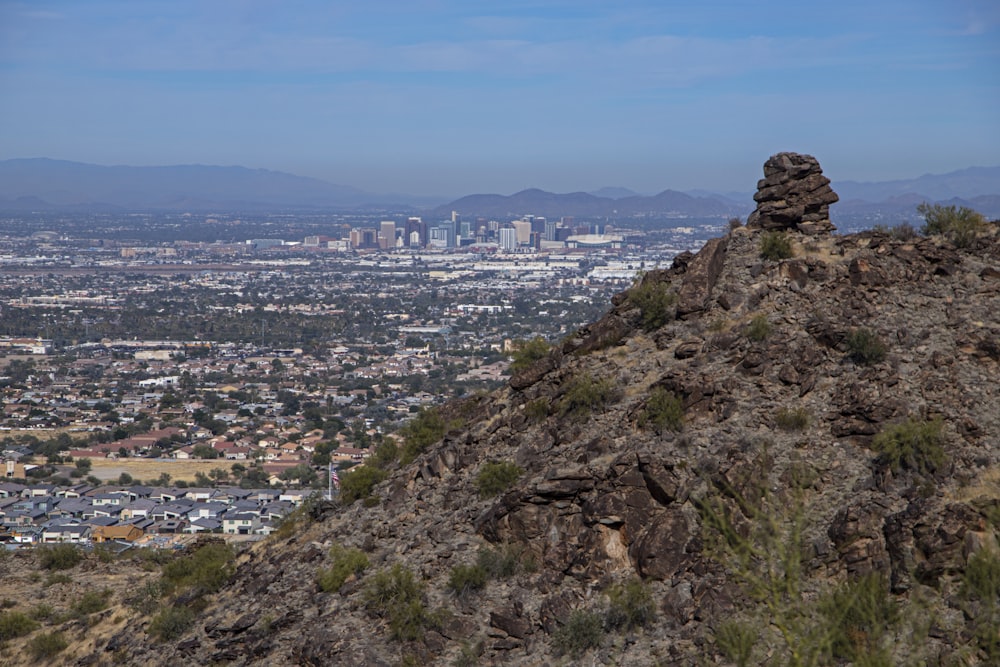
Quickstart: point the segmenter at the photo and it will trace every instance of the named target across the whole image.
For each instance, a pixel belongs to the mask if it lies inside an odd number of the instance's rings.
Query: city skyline
[[[813,8],[787,3],[712,2],[693,8],[681,3],[514,2],[496,6],[451,2],[380,3],[376,8],[305,1],[293,12],[278,3],[100,2],[0,2],[0,87],[6,94],[0,113],[0,159],[40,156],[109,165],[230,164],[284,171],[372,191],[450,196],[478,192],[515,192],[532,186],[560,193],[619,185],[643,193],[696,188],[749,191],[768,155],[787,149],[816,155],[832,180],[888,180],[995,164],[1000,153],[1000,38],[1000,7],[986,1],[849,3]]]

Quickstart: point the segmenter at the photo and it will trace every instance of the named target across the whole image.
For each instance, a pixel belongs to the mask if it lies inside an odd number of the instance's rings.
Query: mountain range
[[[607,187],[591,192],[553,193],[531,188],[511,195],[472,194],[447,203],[441,198],[401,194],[376,194],[352,187],[277,171],[231,166],[185,165],[151,167],[105,166],[43,158],[0,160],[0,210],[15,211],[129,210],[190,211],[227,210],[261,211],[292,210],[410,211],[433,218],[457,211],[467,216],[501,217],[531,214],[549,217],[574,216],[582,218],[671,217],[721,217],[746,215],[753,209],[752,195],[701,189],[684,192],[668,189],[649,197],[622,187]],[[1000,217],[1000,167],[972,167],[939,175],[928,174],[913,179],[878,182],[839,181],[832,184],[841,199],[833,214],[910,213],[921,200],[969,205],[990,217]]]

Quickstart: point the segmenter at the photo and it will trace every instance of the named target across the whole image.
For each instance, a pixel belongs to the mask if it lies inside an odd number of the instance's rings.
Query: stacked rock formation
[[[829,205],[838,201],[840,197],[830,188],[830,180],[823,175],[819,164],[814,156],[783,152],[771,156],[763,166],[765,178],[759,181],[754,199],[757,203],[756,210],[748,217],[747,226],[769,230],[795,229],[806,234],[815,234],[836,229],[829,219]]]

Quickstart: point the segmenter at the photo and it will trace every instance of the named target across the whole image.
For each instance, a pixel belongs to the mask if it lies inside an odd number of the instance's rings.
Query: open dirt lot
[[[169,474],[172,480],[194,481],[196,472],[201,472],[207,475],[214,468],[221,468],[229,472],[232,461],[216,460],[183,460],[179,461],[170,459],[125,459],[116,460],[106,459],[92,459],[92,468],[90,473],[102,480],[109,481],[115,480],[125,471],[135,479],[143,482],[157,478],[163,473]]]

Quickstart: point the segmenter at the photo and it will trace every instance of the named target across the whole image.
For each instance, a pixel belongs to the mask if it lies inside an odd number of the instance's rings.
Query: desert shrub
[[[517,480],[523,472],[521,468],[509,461],[494,463],[490,462],[483,465],[477,475],[475,483],[478,492],[481,498],[487,498],[495,496],[509,489]]]
[[[735,230],[740,228],[744,225],[740,217],[733,217],[728,220],[728,226],[730,230]]]
[[[616,397],[617,393],[613,380],[606,378],[597,379],[588,373],[584,373],[575,377],[570,383],[560,403],[560,408],[563,415],[576,416],[582,416],[610,402]]]
[[[98,543],[93,546],[92,552],[99,561],[103,563],[107,563],[114,562],[118,556],[114,550],[107,543]]]
[[[43,584],[46,587],[57,585],[69,584],[73,581],[72,577],[68,574],[64,572],[56,572],[54,573],[50,573],[46,578]]]
[[[32,608],[29,613],[30,617],[34,620],[42,622],[46,621],[54,617],[56,613],[54,608],[50,605],[46,603],[41,603]]]
[[[882,654],[880,660],[888,659],[883,641],[891,636],[892,630],[900,618],[899,606],[890,595],[888,583],[883,576],[873,573],[847,582],[837,588],[820,603],[820,611],[830,630],[830,647],[834,657],[851,661],[868,660]]]
[[[440,613],[432,613],[427,610],[422,599],[422,585],[416,581],[412,571],[396,563],[391,569],[379,571],[371,579],[362,594],[363,604],[370,614],[388,619],[390,637],[400,641],[414,641],[423,637],[427,629],[438,626],[441,622]]]
[[[4,641],[29,634],[38,628],[38,623],[27,615],[21,612],[13,611],[0,612],[0,641]]]
[[[655,606],[648,586],[638,578],[634,578],[626,582],[611,586],[607,592],[609,604],[605,617],[605,627],[611,630],[623,629],[630,630],[645,626],[655,618]]]
[[[393,438],[388,437],[375,449],[375,453],[367,460],[366,465],[382,469],[386,469],[399,458],[399,450]]]
[[[158,613],[151,621],[147,629],[148,634],[163,642],[171,641],[180,637],[194,624],[196,613],[187,606],[168,606]]]
[[[871,229],[876,232],[886,234],[899,241],[910,241],[918,236],[917,230],[906,221],[895,226],[876,225]]]
[[[969,247],[975,241],[977,234],[985,228],[986,222],[984,217],[975,210],[966,207],[946,206],[924,202],[917,206],[917,211],[926,219],[922,230],[925,235],[942,235],[949,239],[958,247]]]
[[[793,257],[793,251],[790,239],[784,232],[776,231],[774,232],[768,232],[762,235],[760,243],[760,255],[765,259],[776,261]]]
[[[532,423],[537,423],[542,421],[548,417],[549,411],[549,403],[547,399],[543,398],[539,398],[528,402],[525,406],[525,414]]]
[[[329,556],[332,562],[329,568],[321,570],[317,576],[317,582],[321,590],[325,592],[337,592],[351,575],[360,576],[369,565],[368,557],[361,551],[357,549],[347,549],[340,545],[335,545],[330,549]]]
[[[160,580],[149,580],[133,591],[131,595],[127,596],[124,600],[125,605],[144,615],[152,614],[160,608],[160,599],[163,595],[164,591],[163,585]]]
[[[83,560],[83,553],[79,548],[72,544],[64,544],[66,543],[49,546],[43,546],[37,547],[36,551],[38,555],[40,568],[51,570],[61,570],[70,569],[74,567]]]
[[[387,471],[368,465],[364,465],[355,468],[346,473],[341,477],[340,490],[341,501],[346,504],[350,504],[359,499],[366,499],[370,497],[374,486],[388,477]]]
[[[962,576],[960,595],[966,616],[971,619],[972,631],[977,643],[990,664],[997,664],[1000,660],[1000,636],[997,629],[1000,625],[1000,555],[988,549],[980,549],[971,555]]]
[[[404,439],[400,460],[404,465],[411,462],[432,444],[442,439],[447,431],[448,426],[439,411],[433,408],[421,409],[417,416],[400,429],[399,433]]]
[[[390,569],[384,569],[375,574],[368,583],[363,592],[362,598],[365,608],[375,616],[384,616],[391,612],[393,608],[401,606],[415,600],[420,600],[422,593],[422,587],[415,578],[411,570],[395,563]]]
[[[674,318],[674,309],[677,299],[677,294],[668,290],[668,285],[662,282],[655,282],[641,277],[637,284],[628,290],[627,294],[628,300],[640,309],[641,315],[640,325],[646,331],[656,330]]]
[[[571,614],[566,623],[553,632],[552,639],[553,646],[558,654],[563,655],[567,654],[574,658],[578,658],[589,649],[600,646],[603,639],[603,626],[601,616],[597,613],[580,610],[575,610]]]
[[[458,565],[452,568],[447,586],[450,591],[459,596],[463,596],[473,591],[484,588],[488,580],[488,573],[479,563],[471,565]]]
[[[161,581],[165,592],[169,594],[180,591],[186,591],[195,597],[217,592],[228,582],[234,571],[232,564],[235,554],[228,544],[217,542],[211,542],[202,545],[184,556],[163,566]]]
[[[932,474],[944,464],[946,457],[944,447],[943,424],[940,420],[922,421],[911,418],[903,422],[890,426],[874,437],[871,448],[879,453],[879,460],[893,471],[910,470],[923,474]]]
[[[42,633],[31,638],[27,645],[28,651],[35,660],[42,660],[50,658],[56,655],[65,649],[69,645],[61,632],[55,631],[54,632]]]
[[[803,408],[797,408],[793,409],[783,408],[778,411],[775,415],[775,422],[779,429],[792,432],[805,430],[810,425],[810,415],[808,411]]]
[[[480,549],[477,558],[477,564],[485,570],[490,579],[504,579],[513,576],[520,570],[528,571],[534,568],[534,564],[521,545],[515,544],[505,544],[497,547],[484,547]]]
[[[100,591],[88,591],[72,605],[71,610],[75,616],[80,617],[95,613],[107,608],[109,599],[112,594],[111,589],[104,589]]]
[[[745,667],[750,664],[754,649],[759,633],[747,623],[734,620],[727,620],[719,625],[714,632],[715,643],[723,655],[739,667]]]
[[[757,314],[751,320],[747,326],[745,332],[746,337],[751,341],[760,342],[764,341],[772,332],[772,326],[768,320],[766,315],[762,314]]]
[[[867,365],[878,363],[885,359],[888,349],[876,332],[866,328],[859,328],[852,331],[848,336],[846,341],[850,358],[858,364]]]
[[[678,432],[682,430],[684,414],[683,402],[678,396],[662,387],[655,387],[650,393],[644,408],[640,413],[638,419],[638,425],[642,428],[649,426],[660,432],[667,431]]]
[[[516,341],[512,354],[512,359],[509,369],[512,374],[521,372],[531,367],[538,361],[549,354],[551,347],[540,335],[528,340]]]

